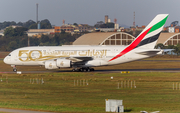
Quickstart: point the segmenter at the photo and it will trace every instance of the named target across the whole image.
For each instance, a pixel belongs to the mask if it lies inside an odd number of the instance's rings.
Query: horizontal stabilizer
[[[149,50],[138,52],[136,52],[136,54],[147,55],[149,56],[154,55],[161,51],[162,50],[156,49],[152,49],[154,50]]]
[[[165,52],[170,52],[176,50],[174,49],[163,49],[162,48],[163,52],[167,53]]]

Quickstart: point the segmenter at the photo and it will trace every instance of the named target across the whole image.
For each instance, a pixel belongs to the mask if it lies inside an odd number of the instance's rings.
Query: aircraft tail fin
[[[135,40],[122,51],[117,55],[108,61],[111,61],[118,58],[134,49],[138,48],[147,49],[154,49],[155,45],[160,34],[168,17],[168,14],[160,14],[156,16],[147,26],[137,37]]]
[[[162,30],[163,30],[163,28],[168,17],[168,14],[160,14],[156,16],[147,26],[136,38],[129,46],[136,48],[145,48],[154,49],[156,43]]]

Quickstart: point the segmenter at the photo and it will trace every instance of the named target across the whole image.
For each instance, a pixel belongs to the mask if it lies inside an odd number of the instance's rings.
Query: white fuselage
[[[47,61],[50,61],[56,59],[71,59],[73,63],[74,62],[77,62],[77,59],[80,58],[92,58],[91,60],[87,60],[84,65],[77,65],[77,67],[92,67],[96,66],[113,65],[128,62],[145,58],[156,55],[157,54],[147,55],[139,54],[137,53],[145,50],[149,50],[147,48],[143,50],[144,49],[140,49],[136,48],[123,55],[122,56],[110,61],[110,60],[118,54],[128,46],[43,46],[35,46],[33,47],[26,47],[17,49],[13,51],[7,56],[4,58],[4,62],[7,64],[14,65],[45,65],[46,60]],[[76,67],[76,65],[72,66],[75,67]]]

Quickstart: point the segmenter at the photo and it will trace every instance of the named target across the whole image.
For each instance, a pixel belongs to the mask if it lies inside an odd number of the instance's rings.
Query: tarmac
[[[1,108],[0,107],[0,112],[14,113],[59,113],[57,112],[50,112],[38,111],[24,110],[11,109]]]

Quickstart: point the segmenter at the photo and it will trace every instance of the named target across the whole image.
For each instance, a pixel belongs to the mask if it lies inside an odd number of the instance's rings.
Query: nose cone
[[[4,63],[6,63],[7,59],[6,60],[6,56],[3,60]]]
[[[9,56],[6,56],[3,60],[5,64],[9,64],[10,63],[7,57]]]

